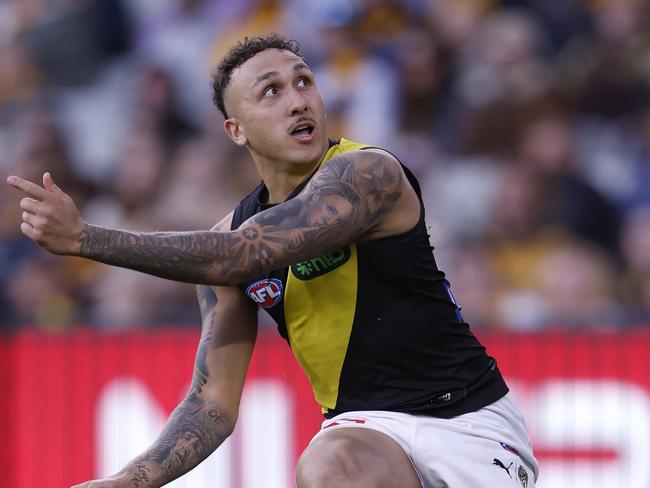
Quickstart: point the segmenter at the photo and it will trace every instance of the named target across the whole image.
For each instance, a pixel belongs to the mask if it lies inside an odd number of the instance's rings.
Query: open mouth
[[[291,135],[299,139],[305,140],[310,139],[314,131],[314,125],[310,123],[306,122],[297,125],[291,132]]]

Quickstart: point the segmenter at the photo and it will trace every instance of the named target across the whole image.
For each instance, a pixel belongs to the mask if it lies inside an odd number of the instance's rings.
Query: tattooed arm
[[[86,483],[72,488],[132,488],[159,487],[175,479],[195,467],[214,451],[231,433],[236,422],[241,394],[257,331],[257,317],[255,307],[247,301],[239,289],[224,287],[214,288],[200,284],[197,289],[203,325],[201,337],[196,357],[192,382],[187,395],[172,413],[159,437],[147,451],[132,461],[113,477]]]
[[[52,200],[69,198],[51,182],[44,181],[45,189],[23,180],[12,183],[38,200],[24,199],[20,204],[24,210],[22,232],[56,253],[79,255],[109,264],[133,269],[173,280],[216,285],[234,285],[260,273],[316,256],[354,241],[403,231],[415,224],[419,211],[419,203],[398,162],[384,152],[355,151],[336,156],[322,167],[298,196],[252,217],[237,230],[222,232],[208,231],[177,233],[138,233],[107,229],[74,220],[75,224],[55,225],[57,216],[76,212],[63,205],[52,211]],[[66,233],[67,242],[61,244],[59,236]],[[40,215],[41,206],[47,210],[47,215]]]

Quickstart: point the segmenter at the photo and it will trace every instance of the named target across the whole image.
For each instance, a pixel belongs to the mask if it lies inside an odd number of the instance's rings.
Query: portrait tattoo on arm
[[[159,437],[150,449],[131,463],[123,470],[133,474],[131,479],[134,487],[149,486],[143,482],[149,481],[151,471],[159,474],[156,481],[156,486],[169,482],[184,474],[196,466],[211,454],[230,434],[234,427],[225,411],[214,406],[193,391],[175,409]]]
[[[125,267],[179,281],[207,284],[234,285],[256,275],[316,256],[359,239],[376,226],[401,197],[402,173],[397,162],[387,155],[371,151],[356,151],[334,157],[319,170],[301,193],[288,201],[266,210],[252,217],[237,230],[228,232],[203,231],[182,233],[137,233],[107,229],[89,225],[81,237],[81,255],[104,263]]]

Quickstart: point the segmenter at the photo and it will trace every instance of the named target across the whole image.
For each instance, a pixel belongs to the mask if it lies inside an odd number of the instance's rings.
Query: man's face
[[[311,163],[319,161],[327,147],[327,136],[323,101],[315,83],[314,75],[301,58],[289,51],[276,49],[268,49],[255,55],[232,72],[231,79],[225,93],[225,103],[232,122],[237,125],[237,131],[244,137],[234,140],[239,144],[247,144],[251,151],[269,160],[293,163]]]

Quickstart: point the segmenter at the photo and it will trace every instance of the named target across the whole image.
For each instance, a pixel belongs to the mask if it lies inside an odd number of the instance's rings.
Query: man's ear
[[[239,121],[235,118],[227,118],[224,123],[224,129],[226,133],[238,146],[244,146],[249,142],[245,134],[241,128]]]

